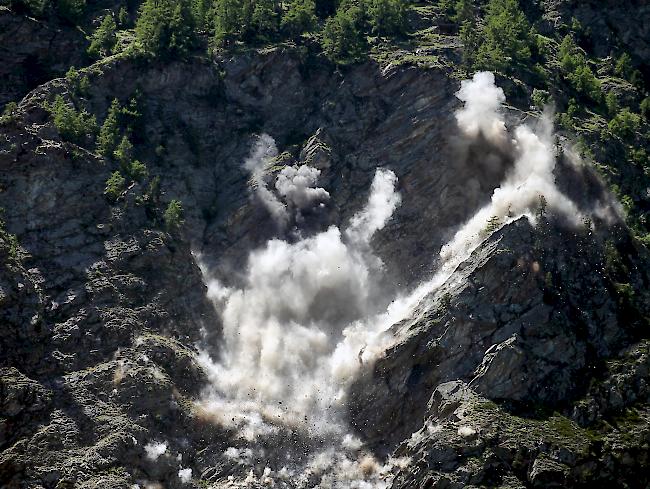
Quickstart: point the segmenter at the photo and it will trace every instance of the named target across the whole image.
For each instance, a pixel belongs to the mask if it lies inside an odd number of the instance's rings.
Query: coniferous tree
[[[64,18],[74,23],[74,22],[78,21],[83,14],[86,7],[86,0],[57,0],[57,9],[60,15]]]
[[[336,10],[339,5],[339,0],[315,0],[315,10],[317,15],[322,18],[326,18],[334,14],[335,14]]]
[[[119,122],[120,106],[118,100],[114,99],[110,107],[106,118],[99,132],[97,149],[99,153],[107,157],[111,157],[117,146],[119,137]]]
[[[505,72],[513,72],[516,67],[530,62],[531,52],[530,47],[531,43],[530,26],[517,0],[489,0],[483,33],[483,42],[478,49],[477,60],[480,68]]]
[[[183,56],[191,49],[195,41],[195,34],[194,21],[189,0],[146,0],[141,6],[135,29],[137,40],[144,50],[155,55],[164,57]]]
[[[283,31],[290,36],[294,37],[306,32],[312,31],[316,26],[317,22],[315,4],[314,0],[293,0],[288,4],[288,8],[282,18],[281,25]]]
[[[88,52],[91,56],[96,57],[105,56],[109,54],[115,45],[117,40],[116,33],[116,24],[112,14],[107,14],[103,19],[101,23],[92,35],[90,45],[88,48]]]
[[[192,13],[197,27],[202,30],[209,28],[210,20],[210,11],[212,4],[212,0],[192,0]]]
[[[115,158],[120,164],[122,168],[127,170],[130,168],[133,155],[133,146],[128,137],[127,136],[123,136],[120,142],[114,151],[113,154]]]
[[[364,16],[363,11],[359,6],[353,4],[349,6],[342,5],[337,11],[336,14],[327,20],[323,33],[323,39],[322,43],[325,54],[331,59],[340,63],[348,63],[361,60],[365,54],[367,47],[367,41],[363,29]]]
[[[245,8],[240,0],[216,0],[214,6],[214,40],[217,45],[225,45],[241,36],[246,28],[244,25],[245,17]]]
[[[367,0],[366,5],[366,10],[370,25],[373,33],[381,35],[389,35],[400,34],[404,32],[406,28],[406,4],[405,0]]]
[[[249,35],[255,38],[267,39],[278,31],[279,24],[278,19],[278,13],[276,10],[276,2],[273,0],[256,0],[252,8]]]

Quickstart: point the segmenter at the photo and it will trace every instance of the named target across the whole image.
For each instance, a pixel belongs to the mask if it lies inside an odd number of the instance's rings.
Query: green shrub
[[[0,207],[0,238],[4,240],[7,251],[8,257],[13,260],[18,260],[20,251],[20,245],[18,239],[16,235],[8,232],[6,228],[6,224],[3,216],[4,216],[5,209]]]
[[[137,160],[133,160],[130,165],[129,170],[129,176],[136,181],[141,182],[147,178],[148,174],[148,170],[145,164]]]
[[[628,53],[623,53],[617,61],[615,67],[614,71],[616,75],[627,80],[631,74],[633,70],[631,58]]]
[[[614,91],[609,91],[605,98],[605,102],[607,109],[608,113],[613,116],[618,112],[619,106],[618,99]]]
[[[628,108],[624,108],[609,122],[608,127],[609,131],[614,135],[622,139],[628,139],[634,137],[635,132],[639,129],[641,121],[640,116],[631,112]]]
[[[57,8],[60,15],[64,18],[74,23],[78,21],[84,13],[86,6],[86,0],[57,0]]]
[[[279,3],[273,0],[255,0],[243,2],[239,0],[216,0],[214,7],[214,41],[217,46],[223,46],[237,40],[242,40],[251,42],[271,39],[280,29],[280,10]],[[297,2],[305,5],[309,2]]]
[[[454,7],[454,13],[451,17],[451,20],[461,25],[468,21],[475,21],[476,11],[473,0],[456,0]]]
[[[590,98],[595,101],[601,100],[602,94],[600,81],[595,77],[590,67],[586,63],[580,64],[573,72],[568,74],[567,78],[577,92]]]
[[[573,39],[570,35],[566,35],[563,39],[559,47],[558,53],[558,57],[562,71],[566,73],[572,72],[575,68],[577,64],[575,54],[577,47]]]
[[[255,0],[251,16],[251,28],[249,33],[252,38],[259,39],[268,39],[274,34],[278,32],[279,26],[279,15],[276,9],[276,4],[274,0]]]
[[[281,27],[283,31],[291,37],[295,37],[306,32],[310,32],[315,29],[317,22],[315,3],[313,0],[293,0],[288,4],[288,8],[281,21]]]
[[[590,98],[595,101],[600,101],[602,98],[602,93],[600,81],[596,78],[588,64],[585,56],[579,50],[570,35],[564,37],[560,46],[558,54],[561,68],[564,74],[564,78],[568,81],[575,91],[582,95]]]
[[[115,33],[117,27],[113,17],[110,13],[105,16],[100,24],[91,37],[91,42],[87,50],[90,55],[96,58],[110,54],[117,41],[116,32]]]
[[[127,27],[128,27],[129,19],[129,15],[128,10],[124,7],[123,6],[119,9],[118,14],[118,21],[119,27],[123,29]]]
[[[16,103],[12,101],[6,104],[0,117],[0,124],[6,124],[15,120],[15,113],[18,107]]]
[[[120,106],[118,100],[114,99],[110,107],[106,118],[101,128],[99,133],[97,149],[99,153],[107,157],[112,156],[117,146],[119,138],[119,122]]]
[[[90,87],[90,84],[87,76],[82,74],[72,65],[66,73],[66,78],[72,90],[76,93],[83,95],[87,93]]]
[[[192,0],[192,14],[195,21],[197,27],[201,30],[208,29],[210,18],[210,12],[212,5],[212,0]]]
[[[545,91],[546,90],[533,89],[532,95],[531,99],[533,103],[537,108],[541,109],[548,103],[550,96],[549,92]]]
[[[476,63],[476,58],[480,43],[480,31],[474,19],[463,21],[458,34],[462,44],[462,53],[463,63],[466,69],[471,70],[472,66]]]
[[[70,106],[66,103],[61,95],[57,95],[53,104],[49,108],[52,115],[54,124],[63,139],[78,144],[82,144],[85,140],[93,137],[97,131],[97,125],[95,116],[88,113],[85,109],[79,112],[75,108]]]
[[[41,16],[45,11],[46,7],[48,6],[49,0],[14,0],[10,3],[13,9],[14,7],[17,11],[21,12],[25,11],[30,14],[37,17]]]
[[[246,29],[245,22],[246,21],[243,6],[245,2],[242,3],[238,0],[215,0],[214,9],[214,40],[217,45],[221,46],[241,36]]]
[[[406,29],[406,4],[405,0],[366,0],[366,11],[371,29],[373,33],[386,36],[403,34]]]
[[[336,14],[327,20],[324,28],[322,44],[325,55],[332,60],[344,64],[359,61],[364,57],[367,49],[367,41],[363,29],[364,18],[362,9],[355,5],[347,7],[342,7],[337,10]]]
[[[107,181],[104,193],[108,198],[110,200],[114,202],[121,196],[125,189],[126,181],[119,171],[114,171]]]
[[[178,229],[183,222],[182,218],[183,214],[183,210],[181,202],[175,199],[170,201],[165,211],[163,216],[166,229],[170,231]]]
[[[646,120],[650,120],[650,96],[648,97],[647,97],[641,102],[640,107],[640,111],[643,116]]]
[[[185,56],[193,46],[195,41],[194,28],[194,21],[189,0],[147,0],[141,5],[135,28],[136,39],[141,47],[147,52],[157,56],[164,57]]]
[[[512,73],[517,67],[525,65],[530,62],[532,39],[530,33],[530,26],[517,0],[490,0],[487,9],[487,14],[485,18],[485,26],[482,33],[482,41],[478,50],[477,63],[482,69],[497,70],[503,72]]]
[[[127,136],[123,136],[120,142],[113,153],[113,155],[120,164],[123,169],[127,169],[130,167],[133,156],[133,146]]]

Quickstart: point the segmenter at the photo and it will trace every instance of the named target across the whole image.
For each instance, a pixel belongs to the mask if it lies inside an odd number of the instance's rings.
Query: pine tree
[[[295,37],[306,32],[312,31],[316,26],[317,22],[315,4],[314,0],[292,0],[289,4],[286,12],[282,18],[281,24],[282,30],[290,36]]]
[[[381,35],[391,35],[400,34],[404,32],[406,28],[406,4],[405,0],[368,0],[366,10],[371,28],[373,33]]]
[[[178,229],[183,222],[182,218],[183,214],[183,208],[181,202],[175,199],[170,201],[163,215],[165,226],[168,231],[172,231]]]
[[[64,18],[71,22],[76,22],[80,19],[84,12],[86,7],[86,0],[57,0],[57,8],[60,15]]]
[[[251,25],[252,30],[250,34],[256,38],[268,39],[272,35],[278,31],[278,14],[275,9],[276,5],[274,0],[255,0],[253,10],[252,8]]]
[[[117,146],[119,137],[119,122],[120,106],[118,100],[114,99],[110,107],[106,118],[101,128],[99,133],[97,149],[99,153],[107,157],[111,157]]]
[[[477,59],[479,66],[484,69],[512,72],[517,67],[530,61],[531,51],[530,25],[521,9],[517,0],[489,0],[483,33],[484,42],[479,47]]]
[[[121,168],[127,171],[130,167],[133,156],[133,146],[127,136],[123,136],[119,144],[116,148],[113,154],[115,158],[120,164]]]
[[[145,51],[158,56],[166,57],[183,56],[193,47],[195,41],[194,22],[189,0],[146,0],[141,6],[135,28],[136,39]]]
[[[323,39],[322,43],[325,54],[331,59],[340,63],[348,63],[357,61],[363,58],[365,54],[367,46],[366,36],[363,32],[363,12],[360,7],[353,5],[346,8],[343,6],[338,9],[336,14],[327,20],[323,33]]]
[[[125,189],[126,180],[120,173],[119,171],[114,171],[111,175],[107,181],[105,188],[104,193],[110,201],[114,202],[118,199]]]
[[[237,38],[241,35],[244,29],[243,23],[244,21],[244,4],[238,0],[216,0],[214,7],[214,39],[216,44],[220,46],[224,45]]]
[[[112,14],[107,14],[103,19],[99,26],[92,35],[90,45],[88,48],[88,52],[91,56],[96,57],[105,56],[109,54],[115,45],[117,40],[116,33],[116,24]]]

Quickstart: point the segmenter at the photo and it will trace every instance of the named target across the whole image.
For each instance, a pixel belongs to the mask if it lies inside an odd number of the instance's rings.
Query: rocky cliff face
[[[281,154],[264,178],[273,179],[283,165],[307,164],[321,171],[319,183],[332,197],[324,211],[302,216],[300,232],[307,234],[345,223],[364,205],[377,165],[394,170],[403,202],[387,225],[372,239],[373,250],[386,264],[386,288],[411,287],[432,275],[441,246],[487,201],[512,164],[511,156],[480,140],[461,146],[454,116],[458,83],[444,70],[366,63],[338,71],[306,49],[278,48],[212,59],[165,63],[115,56],[86,69],[91,88],[81,94],[69,79],[53,79],[27,94],[0,134],[0,205],[4,210],[0,241],[0,485],[8,487],[207,487],[262,487],[266,473],[248,475],[251,466],[230,461],[222,455],[234,445],[237,434],[212,421],[196,406],[209,377],[198,358],[197,344],[222,349],[221,318],[210,301],[196,255],[228,285],[237,286],[250,251],[277,237],[296,241],[296,222],[282,230],[251,195],[253,183],[242,165],[256,134],[271,134]],[[533,225],[525,218],[495,228],[437,289],[423,296],[410,316],[390,328],[395,341],[352,384],[347,415],[354,432],[378,459],[399,458],[382,480],[394,488],[646,486],[649,434],[648,348],[649,284],[647,251],[632,239],[620,219],[597,229],[571,226],[549,214]],[[132,182],[115,203],[103,197],[106,180],[118,166],[89,147],[63,141],[44,106],[56,96],[103,119],[112,100],[138,99],[141,115],[135,152],[161,180],[159,192]],[[567,159],[557,169],[567,193],[585,210],[606,191],[588,169],[578,171]],[[162,225],[161,207],[175,197],[181,199],[186,212],[182,230],[167,232]],[[49,50],[26,45],[25,56],[58,56],[75,34],[60,40],[52,33]],[[33,83],[2,84],[7,97],[23,94]],[[277,487],[313,487],[321,480],[314,474],[304,482],[277,482]],[[497,162],[479,174],[471,162],[479,155]],[[525,114],[513,108],[509,116],[520,121]],[[57,73],[65,69],[44,60]]]

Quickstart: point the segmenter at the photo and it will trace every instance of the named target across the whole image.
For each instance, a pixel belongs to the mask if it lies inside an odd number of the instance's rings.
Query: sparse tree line
[[[45,16],[56,15],[70,22],[76,22],[81,18],[86,8],[86,0],[10,0],[9,3],[12,9],[19,11],[23,11],[31,15],[38,16]]]
[[[96,28],[90,35],[89,55],[99,58],[112,54],[118,41],[116,33],[120,30],[134,27],[138,48],[157,57],[168,58],[185,56],[207,38],[211,48],[225,48],[239,44],[249,45],[286,40],[299,40],[306,36],[312,36],[321,43],[326,54],[336,62],[347,63],[360,60],[367,50],[367,36],[399,36],[405,34],[407,7],[411,0],[145,0],[140,6],[134,26],[129,26],[129,12],[123,7],[116,12],[107,12],[96,24]],[[72,22],[80,21],[86,9],[86,0],[11,0],[12,8],[37,16],[48,16],[56,13]]]

